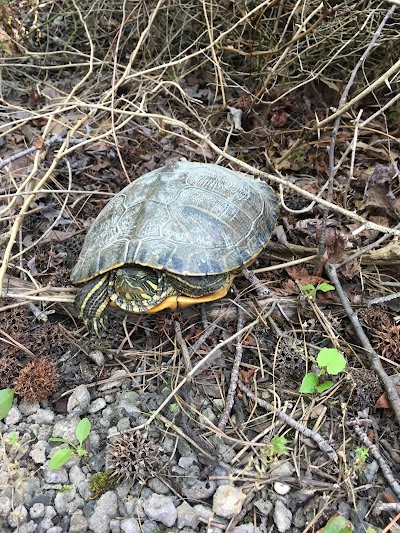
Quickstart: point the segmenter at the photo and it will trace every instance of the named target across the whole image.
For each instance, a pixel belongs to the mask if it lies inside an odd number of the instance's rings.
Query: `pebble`
[[[109,533],[110,529],[110,519],[114,517],[117,513],[118,508],[117,499],[117,494],[113,491],[108,491],[101,496],[96,502],[93,513],[89,518],[88,525],[91,530],[97,533]]]
[[[241,489],[232,485],[226,484],[218,487],[213,498],[213,510],[215,514],[225,518],[229,518],[240,513],[244,501],[246,496]]]
[[[75,388],[68,400],[67,407],[67,412],[82,415],[87,413],[89,408],[91,399],[89,390],[86,386],[82,384]]]
[[[110,522],[109,527],[110,525],[110,532],[113,533],[121,533],[120,522],[118,519],[111,519]]]
[[[125,533],[141,533],[141,531],[139,523],[136,519],[132,518],[128,518],[121,521],[120,526],[121,531]]]
[[[274,491],[278,494],[283,496],[289,493],[291,489],[290,485],[280,482],[275,482],[273,488],[274,486]]]
[[[274,521],[277,528],[280,533],[284,533],[289,530],[292,520],[292,514],[290,510],[279,500],[275,501],[275,506],[273,516]]]
[[[4,423],[8,426],[12,426],[17,424],[21,421],[22,417],[22,415],[20,411],[16,406],[12,406],[4,420]]]
[[[170,491],[169,487],[163,483],[163,481],[156,477],[148,480],[146,486],[154,492],[158,494],[169,495]]]
[[[184,501],[181,505],[176,508],[177,514],[177,525],[179,529],[186,527],[190,527],[196,530],[199,522],[199,517],[195,510],[186,502]]]
[[[76,510],[72,515],[70,520],[69,533],[84,533],[87,531],[88,525],[88,521],[81,510]]]
[[[60,526],[52,526],[54,527],[50,527],[46,532],[47,533],[61,533],[63,532],[63,528]]]
[[[36,503],[31,506],[31,507],[29,511],[30,516],[32,519],[36,519],[44,517],[45,511],[45,505],[42,503]]]
[[[93,414],[98,412],[105,408],[107,404],[104,398],[98,398],[91,402],[91,403],[88,410],[90,412],[89,413]]]
[[[40,425],[44,424],[47,425],[51,424],[54,422],[55,416],[54,412],[48,409],[37,409],[37,411],[32,415],[28,418],[28,422],[33,422]]]
[[[9,513],[8,518],[8,522],[10,526],[16,528],[27,521],[28,516],[28,512],[25,506],[21,505],[18,505],[14,510]]]
[[[259,510],[262,515],[267,516],[270,514],[273,508],[273,505],[271,501],[264,499],[260,499],[254,502],[254,506]]]
[[[40,408],[40,407],[39,403],[31,403],[27,402],[25,398],[22,398],[20,402],[19,403],[18,407],[20,411],[24,416],[28,416],[33,414],[37,412]]]
[[[99,350],[93,350],[87,354],[88,358],[92,360],[97,366],[104,366],[106,361],[104,354]]]
[[[75,443],[76,441],[75,431],[77,426],[80,421],[80,417],[74,414],[69,416],[68,418],[64,417],[60,420],[55,422],[53,427],[52,436],[69,440]]]
[[[76,490],[73,486],[70,490],[64,491],[58,491],[55,497],[54,502],[54,506],[56,510],[59,515],[65,515],[67,512],[67,504],[73,501],[76,495]]]
[[[46,483],[53,484],[68,484],[68,477],[66,469],[63,466],[55,470],[50,470],[48,464],[43,465],[44,478]]]
[[[216,482],[213,480],[207,480],[203,481],[199,480],[188,480],[183,483],[183,492],[188,499],[201,500],[207,499],[215,493],[217,486]]]
[[[244,524],[237,526],[232,529],[232,533],[257,533],[260,531],[258,527],[255,531],[254,526],[254,524],[250,523],[248,524]]]
[[[124,414],[128,415],[132,415],[140,413],[140,409],[138,407],[139,400],[138,393],[134,391],[125,391],[118,395],[118,400],[119,410]]]
[[[285,461],[271,463],[269,470],[270,474],[274,476],[275,477],[289,477],[294,473],[295,469],[293,464],[287,460]]]
[[[143,509],[147,516],[151,519],[160,522],[164,525],[168,527],[172,527],[177,519],[177,511],[173,503],[172,499],[166,496],[157,494],[152,494],[149,499],[142,501]]]
[[[210,508],[200,504],[196,504],[193,508],[198,516],[206,521],[207,521],[213,518],[214,514],[212,510]]]
[[[2,517],[7,518],[11,510],[11,501],[9,497],[5,496],[1,496],[0,499],[0,517]]]
[[[47,442],[42,440],[38,440],[32,447],[32,449],[29,455],[33,460],[36,464],[44,464],[46,461],[46,456]]]
[[[37,524],[33,521],[28,521],[30,522],[21,525],[18,529],[18,533],[33,533],[37,531]]]
[[[49,518],[45,518],[41,520],[38,530],[38,533],[47,533],[47,532],[53,525],[52,520]]]
[[[142,524],[142,532],[140,533],[158,533],[160,529],[157,523],[153,521],[149,520],[146,520],[140,524]]]
[[[69,477],[70,483],[76,486],[82,481],[86,480],[86,475],[83,473],[81,468],[77,465],[74,465],[70,468],[69,473]]]
[[[178,462],[178,466],[184,469],[184,470],[188,470],[192,465],[197,465],[198,463],[198,459],[196,455],[197,454],[192,453],[187,456],[181,457]]]

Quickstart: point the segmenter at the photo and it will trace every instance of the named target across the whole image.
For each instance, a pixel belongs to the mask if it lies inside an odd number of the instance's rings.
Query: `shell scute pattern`
[[[146,174],[126,187],[109,202],[88,232],[81,256],[71,275],[71,280],[79,283],[122,264],[136,263],[185,275],[195,275],[216,274],[238,269],[257,255],[263,249],[274,227],[277,215],[278,203],[275,195],[268,185],[227,169],[214,165],[180,162]]]

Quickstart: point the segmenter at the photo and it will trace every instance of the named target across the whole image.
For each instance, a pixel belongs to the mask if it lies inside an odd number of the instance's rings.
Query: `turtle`
[[[164,309],[174,309],[218,299],[226,295],[235,276],[256,259],[267,243],[275,226],[278,213],[278,199],[271,187],[262,181],[215,164],[177,161],[142,175],[114,196],[98,215],[88,232],[78,259],[71,273],[71,282],[82,285],[75,298],[75,307],[80,318],[97,332],[104,327],[104,314],[109,305],[131,313],[155,313]]]

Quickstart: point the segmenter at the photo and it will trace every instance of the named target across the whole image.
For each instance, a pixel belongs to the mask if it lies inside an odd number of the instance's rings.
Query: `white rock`
[[[80,414],[84,414],[88,411],[90,403],[90,395],[89,391],[86,386],[82,384],[75,388],[68,400],[67,409],[68,413]]]
[[[240,513],[244,501],[246,496],[242,490],[232,485],[222,485],[217,488],[213,498],[213,510],[215,514],[225,518],[229,518]]]
[[[274,489],[276,493],[283,496],[289,493],[291,488],[290,485],[280,482],[275,482],[274,485]]]
[[[143,501],[143,509],[147,516],[152,520],[158,521],[168,527],[172,527],[174,525],[177,518],[177,511],[173,503],[172,499],[166,496],[158,494],[152,494],[149,499]]]
[[[292,514],[290,510],[278,499],[275,504],[273,518],[277,528],[280,533],[284,533],[289,530],[292,520]]]
[[[94,413],[98,412],[105,408],[107,404],[104,398],[98,398],[91,402],[91,403],[89,407],[89,413],[93,414]]]
[[[94,350],[88,353],[88,358],[92,360],[96,365],[100,366],[104,366],[105,362],[106,362],[104,354],[99,350]]]
[[[177,507],[177,525],[179,529],[186,527],[190,527],[195,531],[199,523],[199,517],[195,510],[186,502],[184,501],[181,505]]]
[[[12,426],[18,424],[21,420],[22,416],[20,411],[16,406],[12,406],[4,420],[4,423],[8,426]]]

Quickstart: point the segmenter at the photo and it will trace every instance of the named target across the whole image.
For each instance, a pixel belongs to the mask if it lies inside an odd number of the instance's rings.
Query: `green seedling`
[[[0,392],[0,420],[2,420],[6,417],[10,410],[12,406],[14,395],[14,389],[1,389]]]
[[[272,439],[268,449],[267,454],[270,457],[278,457],[282,455],[287,455],[288,451],[286,446],[287,442],[287,440],[284,436],[275,435]]]
[[[336,375],[343,371],[346,365],[346,361],[342,354],[336,348],[323,348],[319,353],[317,357],[317,363],[321,370],[317,374],[311,372],[305,375],[300,388],[300,392],[310,394],[317,392],[321,393],[330,388],[333,384],[331,380],[321,381],[321,379],[327,374],[332,375]]]
[[[314,299],[317,292],[317,291],[328,292],[336,289],[335,288],[335,287],[325,282],[324,282],[322,283],[321,283],[316,286],[312,284],[308,284],[304,286],[301,286],[301,291],[310,299]]]
[[[352,533],[353,529],[352,524],[341,515],[336,515],[330,518],[330,519],[324,527],[317,532],[319,533]]]
[[[66,439],[54,437],[50,438],[50,441],[55,442],[63,443],[68,445],[68,447],[57,450],[51,458],[49,466],[50,470],[54,470],[64,465],[69,460],[73,453],[76,453],[80,458],[87,454],[86,450],[82,447],[84,442],[90,434],[91,424],[88,418],[83,418],[77,425],[75,432],[75,434],[79,444],[77,445]]]
[[[368,448],[362,446],[355,449],[356,454],[354,466],[356,470],[362,470],[365,466],[366,460],[367,460],[369,456],[369,452]]]

